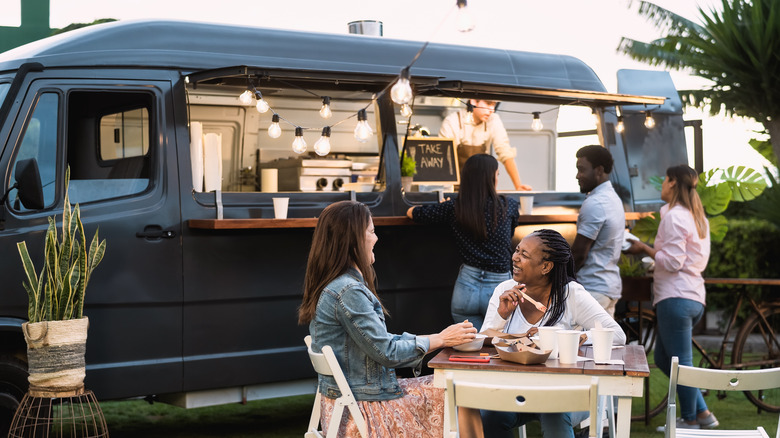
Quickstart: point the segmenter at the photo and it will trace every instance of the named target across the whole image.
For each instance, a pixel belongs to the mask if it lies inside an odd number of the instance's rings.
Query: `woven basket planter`
[[[84,390],[85,367],[85,350],[89,323],[88,317],[79,319],[52,321],[46,321],[35,323],[24,323],[22,327],[27,345],[30,387],[29,391],[32,396],[39,397],[62,397],[80,394]]]

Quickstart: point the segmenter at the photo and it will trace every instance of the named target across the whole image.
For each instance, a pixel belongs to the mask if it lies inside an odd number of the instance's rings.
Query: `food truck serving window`
[[[327,192],[342,191],[359,180],[373,182],[378,169],[379,157],[375,111],[371,93],[357,90],[302,89],[289,85],[285,87],[256,86],[267,109],[258,107],[259,98],[252,96],[242,102],[239,98],[247,88],[241,87],[203,85],[188,91],[191,141],[195,190],[208,192],[219,189],[225,192]],[[355,128],[358,121],[357,112],[365,108],[366,122],[372,131],[362,142],[355,138]],[[323,138],[323,127],[329,127],[328,148],[316,143]],[[301,135],[305,146],[296,139],[296,133]],[[326,95],[328,104],[327,112],[324,108]]]

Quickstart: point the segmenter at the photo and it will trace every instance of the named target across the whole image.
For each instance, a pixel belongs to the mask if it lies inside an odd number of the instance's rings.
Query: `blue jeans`
[[[527,423],[534,420],[540,420],[543,434],[544,438],[574,438],[573,426],[588,418],[590,412],[555,413],[543,414],[525,413],[503,412],[482,410],[480,411],[482,419],[484,436],[492,438],[511,438],[515,436],[513,432],[514,429]]]
[[[656,307],[657,325],[656,323],[657,337],[654,353],[655,364],[669,377],[670,372],[672,356],[678,356],[680,365],[693,366],[692,359],[692,329],[701,318],[704,312],[704,306],[700,303],[692,300],[681,298],[671,298],[660,301]],[[695,420],[697,414],[708,409],[699,389],[685,386],[678,385],[677,390],[679,401],[678,411],[683,419],[690,421]]]
[[[497,273],[483,270],[464,264],[460,269],[453,291],[451,306],[451,312],[454,322],[458,323],[468,319],[480,331],[486,313],[489,301],[497,285],[511,278],[511,272]]]

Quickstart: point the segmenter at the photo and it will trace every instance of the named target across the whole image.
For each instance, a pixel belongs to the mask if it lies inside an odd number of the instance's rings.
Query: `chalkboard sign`
[[[406,140],[406,153],[415,160],[417,172],[413,178],[413,183],[430,184],[459,184],[459,174],[457,152],[452,139],[435,137],[425,137],[423,138],[410,138]]]

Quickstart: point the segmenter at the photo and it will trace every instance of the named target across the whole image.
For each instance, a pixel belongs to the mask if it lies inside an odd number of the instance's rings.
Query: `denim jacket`
[[[317,305],[315,315],[309,326],[314,352],[320,352],[323,345],[328,345],[332,348],[355,397],[358,401],[381,401],[399,398],[403,396],[394,371],[395,367],[420,367],[422,359],[429,347],[429,339],[407,333],[396,335],[387,332],[384,315],[379,300],[365,285],[358,270],[350,269],[330,283],[323,291]],[[328,398],[339,398],[341,394],[333,377],[319,375],[320,392]]]

